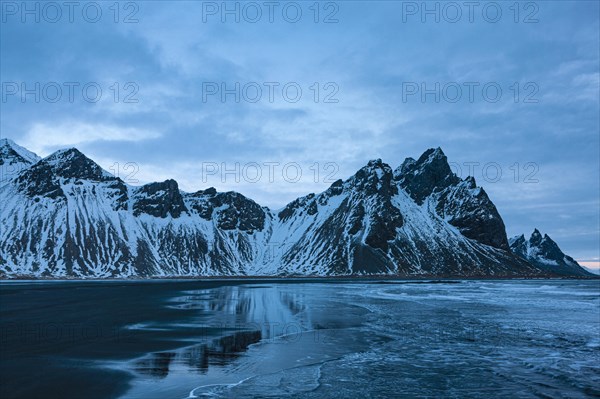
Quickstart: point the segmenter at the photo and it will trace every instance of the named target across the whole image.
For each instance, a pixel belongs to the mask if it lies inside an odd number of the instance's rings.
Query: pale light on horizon
[[[600,261],[598,260],[578,260],[577,262],[582,266],[586,267],[588,269],[594,273],[599,274],[600,274]]]

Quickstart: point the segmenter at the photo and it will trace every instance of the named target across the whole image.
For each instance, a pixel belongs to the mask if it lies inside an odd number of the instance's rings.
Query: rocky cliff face
[[[174,180],[133,187],[112,176],[76,149],[61,150],[41,160],[36,156],[22,157],[23,170],[0,186],[0,273],[6,276],[89,277],[254,275],[352,275],[521,276],[540,275],[548,272],[511,253],[501,217],[485,192],[470,178],[463,180],[453,174],[440,148],[426,151],[418,160],[408,159],[396,171],[380,160],[372,160],[346,181],[338,180],[324,192],[299,198],[278,211],[272,211],[235,192],[219,193],[213,188],[190,193],[182,192]],[[3,145],[9,147],[0,153],[5,164],[15,159],[13,143],[7,141]]]
[[[546,234],[542,235],[536,228],[527,240],[524,235],[517,236],[510,238],[510,247],[513,252],[522,258],[528,261],[540,269],[552,274],[564,276],[594,276],[580,266],[573,258],[563,253],[555,242]]]
[[[435,204],[436,212],[451,225],[457,228],[465,236],[479,242],[499,249],[508,250],[509,247],[504,224],[496,208],[482,188],[476,186],[475,180],[472,176],[462,180],[452,173],[446,157],[440,148],[427,150],[416,162],[409,157],[395,173],[400,185],[414,199],[417,204],[421,204],[430,197]]]
[[[379,160],[371,161],[348,180],[335,182],[326,192],[316,195],[312,194],[294,201],[281,211],[271,241],[279,243],[276,264],[288,274],[360,274],[423,275],[534,275],[538,271],[509,252],[505,231],[484,231],[488,224],[480,219],[484,213],[487,219],[499,217],[495,208],[479,209],[481,203],[487,204],[480,194],[467,191],[464,187],[467,183],[452,174],[442,150],[429,150],[417,161],[408,161],[394,172],[388,165]],[[463,226],[467,234],[463,233],[451,223]],[[480,213],[469,216],[468,212],[475,209]],[[451,202],[460,196],[460,202]],[[496,213],[485,213],[489,209]]]

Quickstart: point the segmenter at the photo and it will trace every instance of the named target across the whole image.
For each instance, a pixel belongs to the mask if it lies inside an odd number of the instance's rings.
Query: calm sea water
[[[404,397],[507,398],[573,398],[600,397],[600,281],[539,280],[428,282],[387,281],[351,282],[342,280],[322,282],[201,282],[1,284],[0,289],[0,311],[3,335],[0,362],[2,397],[54,397],[47,392],[59,392],[60,397],[187,398],[203,397],[220,398],[283,397],[306,398]]]

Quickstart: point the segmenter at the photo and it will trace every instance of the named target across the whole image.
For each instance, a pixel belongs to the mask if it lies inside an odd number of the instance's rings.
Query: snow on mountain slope
[[[512,237],[509,242],[511,250],[516,254],[541,269],[554,274],[568,276],[591,276],[592,274],[579,265],[573,258],[563,253],[555,242],[546,234],[542,235],[537,228],[535,229],[529,239],[526,239],[524,235]]]
[[[0,213],[0,268],[7,275],[74,277],[147,276],[243,274],[245,265],[254,258],[261,240],[259,233],[217,228],[226,218],[219,212],[211,212],[207,221],[194,210],[194,200],[200,195],[190,195],[184,200],[174,180],[137,187],[131,187],[107,173],[77,150],[58,151],[33,165],[0,189],[0,199],[4,205]],[[221,201],[224,207],[228,206],[228,197]]]
[[[341,274],[460,275],[506,275],[535,274],[536,270],[501,247],[496,247],[466,237],[438,213],[440,195],[446,194],[451,185],[432,185],[420,191],[420,205],[402,188],[403,176],[399,174],[394,175],[391,168],[380,160],[371,161],[347,181],[337,181],[326,191],[318,195],[311,194],[294,201],[278,213],[279,222],[271,240],[279,245],[277,262],[287,274],[316,274],[320,275]],[[480,198],[477,192],[471,196],[461,195],[462,203],[454,208],[459,210],[475,208]],[[453,186],[455,191],[462,192],[462,181],[450,174],[446,179],[459,183]],[[498,240],[501,244],[507,241],[503,231],[503,236]],[[422,161],[422,170],[429,171],[428,166]],[[477,225],[477,217],[472,217],[473,223]]]
[[[446,157],[440,148],[427,150],[416,162],[410,158],[405,161],[402,166],[395,171],[395,175],[402,188],[419,204],[431,196],[435,197],[437,214],[446,219],[448,223],[457,228],[465,236],[487,245],[500,249],[509,250],[508,242],[505,231],[505,226],[496,208],[482,188],[476,186],[475,179],[470,176],[463,180],[459,178],[451,171]]]
[[[440,149],[427,150],[418,160],[407,159],[396,171],[380,160],[373,160],[346,181],[338,180],[322,193],[299,198],[275,213],[236,192],[221,193],[212,188],[191,193],[182,192],[174,179],[134,187],[111,175],[75,148],[58,151],[43,159],[29,158],[33,163],[0,187],[0,273],[6,276],[67,277],[192,276],[240,275],[370,275],[509,276],[538,275],[543,272],[510,251],[501,217],[483,190],[470,178],[462,180],[451,172],[444,154]]]
[[[0,140],[0,185],[2,185],[10,179],[16,176],[23,170],[40,160],[40,157],[15,143],[11,140],[5,138]]]

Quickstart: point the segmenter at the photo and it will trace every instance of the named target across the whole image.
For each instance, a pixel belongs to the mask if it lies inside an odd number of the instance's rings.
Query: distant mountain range
[[[170,180],[133,187],[107,172],[75,148],[60,150],[43,159],[8,139],[1,139],[0,149],[0,275],[4,277],[69,278],[229,276],[363,276],[370,275],[447,277],[592,276],[571,258],[565,255],[547,235],[543,236],[536,230],[528,241],[522,236],[508,240],[502,218],[484,190],[470,176],[463,180],[453,173],[441,148],[427,150],[416,160],[409,157],[395,170],[380,160],[372,160],[348,179],[336,181],[324,192],[298,198],[275,212],[236,192],[217,192],[213,187],[188,194],[180,190],[176,181]]]
[[[571,257],[563,253],[555,242],[546,234],[542,235],[536,228],[528,240],[523,235],[512,237],[509,241],[512,252],[533,264],[540,269],[550,273],[565,276],[589,276],[590,272],[581,266]]]

